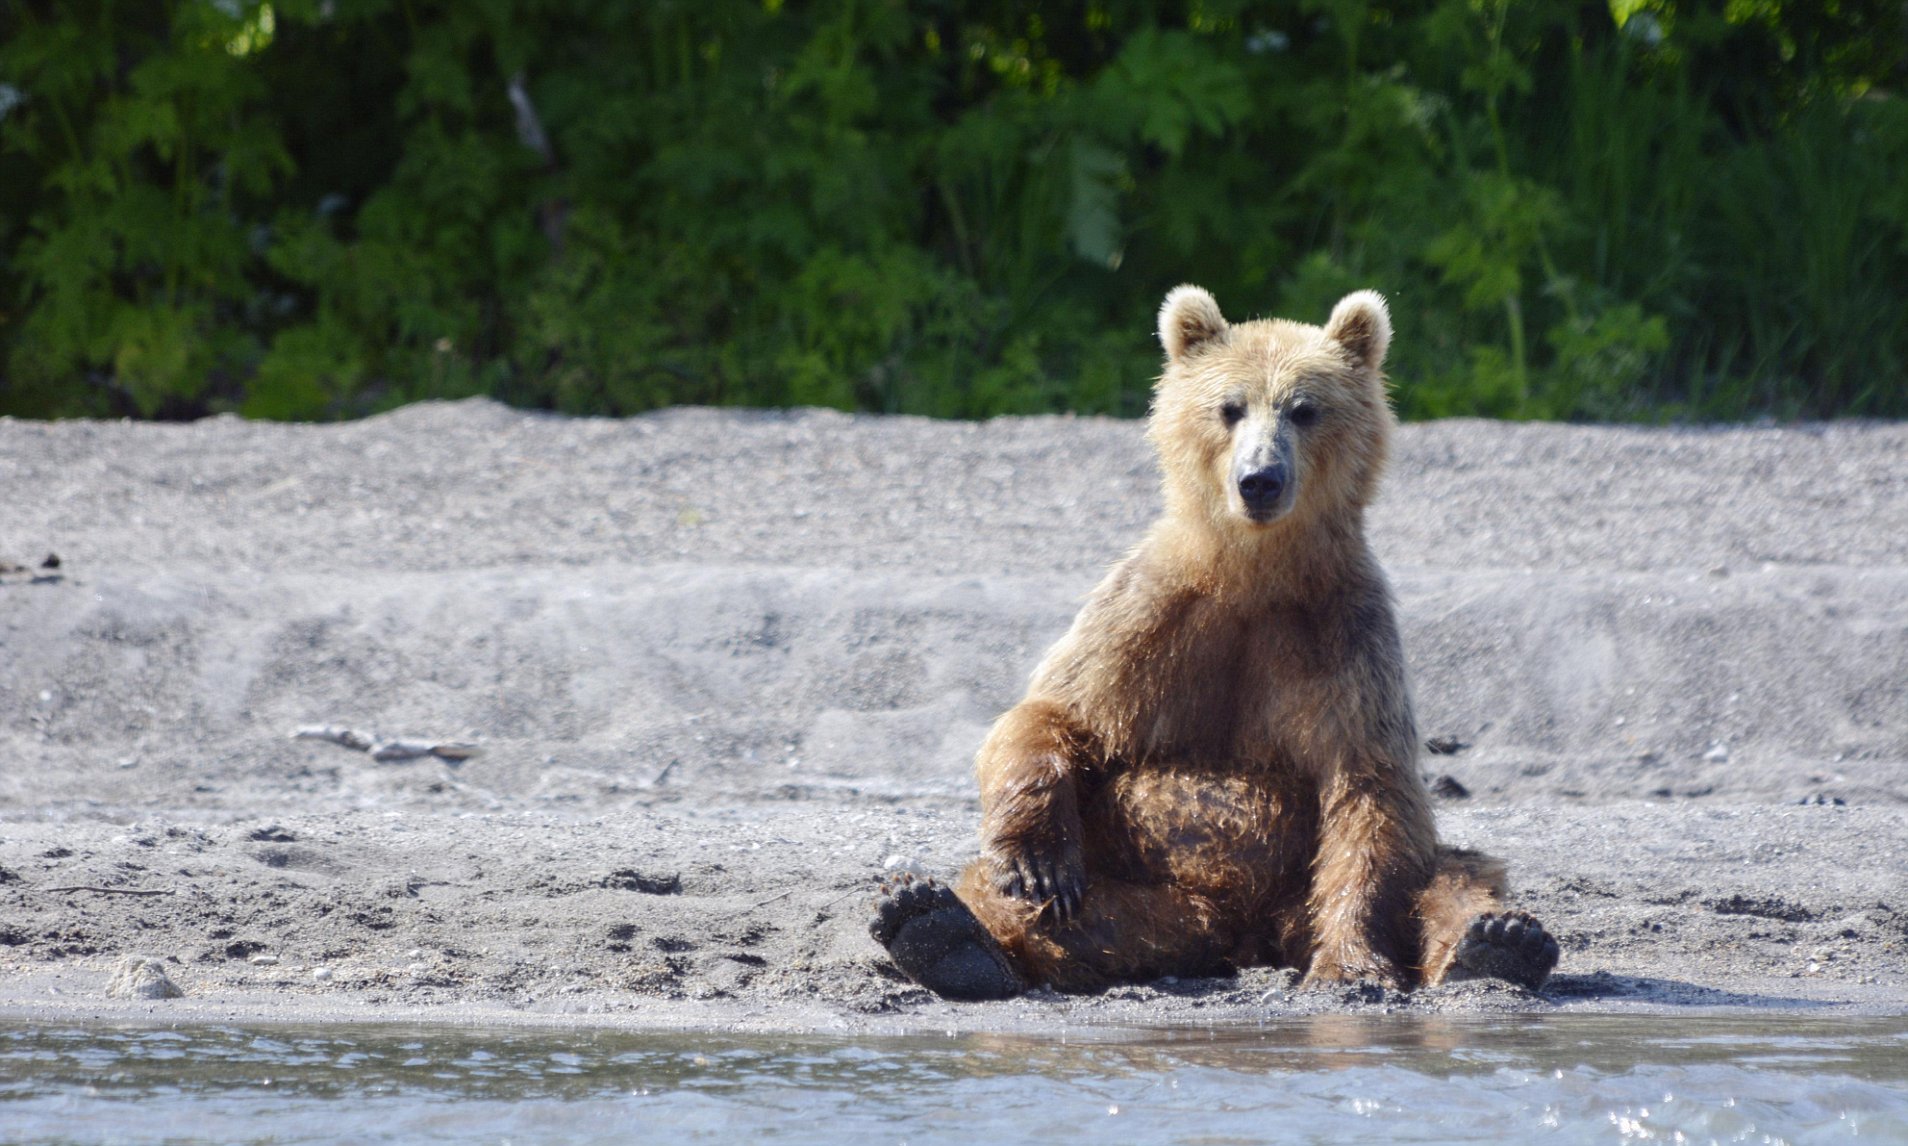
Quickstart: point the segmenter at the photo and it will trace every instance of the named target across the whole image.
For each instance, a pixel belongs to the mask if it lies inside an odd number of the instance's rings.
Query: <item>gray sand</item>
[[[1487,984],[1387,996],[1298,992],[1279,970],[982,1005],[944,1005],[900,979],[864,931],[874,880],[886,869],[952,873],[975,848],[971,752],[1105,566],[1132,544],[1158,505],[1150,456],[1138,424],[1057,417],[955,425],[915,419],[681,410],[621,422],[552,418],[471,402],[424,405],[350,425],[0,423],[0,561],[25,567],[0,574],[0,1016],[506,1021],[861,1030],[1196,1024],[1338,1008],[1609,1010],[1727,1006],[1908,1013],[1908,425],[1690,431],[1450,422],[1405,427],[1372,531],[1398,591],[1424,734],[1469,746],[1421,763],[1469,793],[1439,801],[1443,836],[1506,857],[1522,900],[1560,936],[1564,963],[1544,997]],[[475,758],[390,760],[291,733],[309,724],[480,747]],[[185,998],[122,1000],[107,990],[129,957],[157,958]]]

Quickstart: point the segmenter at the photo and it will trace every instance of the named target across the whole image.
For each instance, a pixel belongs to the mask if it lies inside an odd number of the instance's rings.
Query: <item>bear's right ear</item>
[[[1167,295],[1160,310],[1158,333],[1169,362],[1178,362],[1212,339],[1229,329],[1215,299],[1207,290],[1191,285],[1180,285]]]

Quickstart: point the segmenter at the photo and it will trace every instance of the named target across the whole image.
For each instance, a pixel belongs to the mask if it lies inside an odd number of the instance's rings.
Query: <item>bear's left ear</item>
[[[1392,327],[1385,299],[1375,291],[1363,290],[1345,296],[1334,308],[1325,328],[1326,337],[1340,344],[1358,365],[1375,372],[1382,368],[1392,335]]]
[[[1158,316],[1159,337],[1169,362],[1176,362],[1227,330],[1228,326],[1214,298],[1207,290],[1191,285],[1180,285],[1166,296]]]

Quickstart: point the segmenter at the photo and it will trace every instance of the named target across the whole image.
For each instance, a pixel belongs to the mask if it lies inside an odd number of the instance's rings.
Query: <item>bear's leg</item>
[[[1003,999],[1019,994],[1025,987],[1001,947],[951,889],[931,879],[917,880],[907,875],[883,885],[869,933],[886,948],[898,967],[914,981],[946,998],[961,1000]]]
[[[1506,879],[1502,862],[1474,851],[1440,847],[1437,868],[1429,885],[1418,896],[1418,913],[1423,929],[1422,980],[1427,986],[1450,980],[1485,977],[1501,978],[1535,989],[1541,986],[1559,959],[1558,945],[1537,920],[1524,913],[1505,910]]]
[[[1238,941],[1221,922],[1221,914],[1210,900],[1170,884],[1136,884],[1099,876],[1092,877],[1072,916],[1057,923],[1047,905],[1006,894],[997,887],[990,865],[984,860],[969,866],[958,887],[959,895],[1014,962],[1024,982],[1077,992],[1095,990],[1114,982],[1141,981],[1166,975],[1195,975],[1223,970]]]
[[[1303,986],[1322,988],[1363,979],[1402,989],[1408,985],[1420,943],[1412,917],[1416,892],[1436,876],[1438,856],[1434,825],[1422,786],[1406,768],[1347,767],[1321,781],[1319,826],[1308,899],[1313,945]]]
[[[1472,921],[1484,914],[1503,910],[1507,881],[1502,862],[1478,852],[1441,846],[1438,850],[1437,865],[1430,883],[1418,895],[1417,913],[1422,929],[1421,981],[1431,985],[1443,980],[1452,968],[1456,950]]]

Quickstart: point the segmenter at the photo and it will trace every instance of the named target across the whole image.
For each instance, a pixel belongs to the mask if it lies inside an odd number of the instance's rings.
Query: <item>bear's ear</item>
[[[1180,285],[1167,294],[1159,313],[1159,336],[1169,362],[1178,362],[1210,340],[1224,333],[1229,328],[1215,299],[1207,290],[1191,285]]]
[[[1375,372],[1382,368],[1392,335],[1392,327],[1387,305],[1383,297],[1375,291],[1361,290],[1345,296],[1334,308],[1325,328],[1326,337],[1340,344],[1350,355],[1355,363]]]

